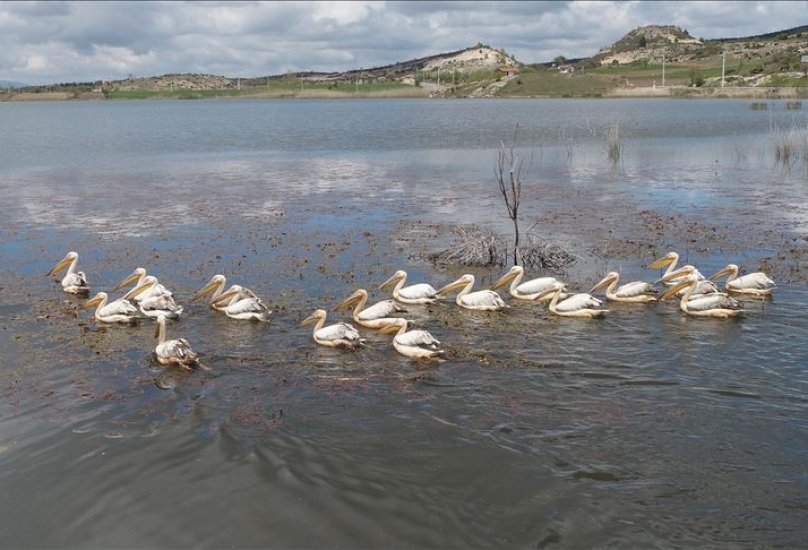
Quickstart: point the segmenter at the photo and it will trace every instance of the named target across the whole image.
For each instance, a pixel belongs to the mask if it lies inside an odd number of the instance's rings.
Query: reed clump
[[[764,102],[751,102],[749,106],[750,110],[767,110],[768,108],[768,103]]]
[[[622,145],[621,141],[619,123],[615,122],[606,130],[607,154],[609,160],[612,164],[616,164],[619,160],[621,155]]]

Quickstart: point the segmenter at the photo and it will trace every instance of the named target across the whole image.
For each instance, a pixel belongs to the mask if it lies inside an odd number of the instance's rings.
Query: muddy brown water
[[[566,149],[542,148],[541,183],[526,189],[525,220],[540,219],[540,232],[577,254],[577,264],[555,274],[577,291],[587,291],[605,272],[616,268],[625,280],[653,280],[660,274],[644,266],[672,249],[709,274],[733,260],[748,271],[764,268],[780,283],[772,299],[745,301],[746,315],[729,321],[688,319],[670,302],[647,305],[611,304],[604,320],[553,318],[543,305],[508,300],[509,310],[495,313],[462,311],[449,299],[430,306],[407,306],[407,315],[444,342],[446,362],[419,364],[395,354],[388,337],[363,330],[368,345],[353,352],[318,347],[300,321],[317,307],[329,309],[329,322],[348,318],[332,306],[361,286],[375,299],[388,298],[376,288],[397,269],[407,269],[412,281],[442,286],[468,270],[487,286],[507,269],[432,265],[427,254],[456,245],[453,227],[484,222],[506,235],[510,227],[490,173],[496,153],[474,142],[480,111],[506,118],[530,105],[546,117],[563,107],[571,118],[584,107],[607,122],[616,107],[577,102],[381,102],[282,104],[266,102],[165,103],[152,107],[143,103],[30,112],[48,121],[87,117],[91,133],[114,117],[118,145],[101,143],[92,154],[45,139],[40,164],[7,155],[1,176],[0,391],[0,508],[8,547],[460,548],[479,547],[755,548],[800,546],[806,540],[808,388],[804,313],[808,300],[804,279],[806,182],[799,163],[785,171],[762,152],[769,138],[743,146],[691,129],[698,144],[627,141],[622,163],[610,165],[599,143],[577,143],[572,162]],[[172,289],[186,310],[167,332],[188,339],[212,371],[187,372],[161,368],[152,360],[153,326],[147,319],[132,327],[97,324],[46,272],[69,250],[77,250],[93,290],[108,289],[141,265]],[[268,324],[232,321],[189,299],[215,272],[255,290],[274,311]],[[279,120],[314,108],[322,120],[310,129],[287,126],[279,144],[255,143],[249,120],[269,115]],[[377,135],[362,110],[389,113],[390,147],[379,153],[364,134]],[[227,127],[202,132],[199,116],[237,118],[247,136],[231,149]],[[424,132],[439,118],[470,140],[469,151]],[[657,104],[620,107],[639,135],[644,117],[659,116]],[[338,128],[347,119],[357,136],[340,145],[320,127]],[[749,113],[744,106],[717,102],[710,109],[731,109],[727,119]],[[174,142],[196,127],[197,143],[187,151]],[[139,136],[150,135],[131,157],[121,152]],[[422,131],[412,139],[398,115]]]

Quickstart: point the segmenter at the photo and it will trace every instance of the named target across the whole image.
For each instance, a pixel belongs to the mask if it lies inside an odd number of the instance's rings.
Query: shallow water
[[[0,154],[1,254],[0,281],[0,507],[8,547],[460,548],[479,547],[755,548],[801,546],[806,539],[808,391],[804,313],[808,298],[801,268],[808,186],[800,163],[785,170],[773,160],[771,124],[806,126],[805,115],[776,103],[763,115],[742,101],[417,101],[209,101],[0,105],[4,134]],[[611,304],[604,320],[554,319],[541,304],[514,302],[501,314],[460,311],[451,300],[430,306],[409,306],[408,316],[443,341],[448,360],[438,365],[415,364],[393,352],[389,337],[366,332],[367,346],[353,353],[317,347],[299,322],[318,306],[329,310],[329,320],[348,319],[330,308],[360,286],[375,300],[388,297],[375,289],[397,269],[407,269],[412,281],[442,286],[467,270],[432,265],[422,257],[452,243],[444,225],[480,223],[511,231],[492,176],[499,139],[509,140],[516,120],[534,151],[533,179],[522,200],[526,220],[541,218],[540,233],[562,241],[580,255],[580,263],[560,274],[576,291],[585,291],[608,270],[618,269],[625,281],[658,277],[644,265],[672,249],[709,275],[733,260],[748,271],[767,264],[780,285],[771,299],[745,301],[746,315],[729,321],[687,318],[670,302],[647,305]],[[171,288],[187,310],[167,333],[188,338],[211,372],[168,372],[153,364],[153,325],[100,326],[45,274],[69,250],[76,250],[94,290],[108,290],[141,265]],[[232,321],[189,299],[215,272],[255,290],[275,310],[268,325]],[[607,162],[601,130],[618,118],[625,141],[620,164]],[[478,286],[490,285],[505,269],[477,268]],[[573,140],[568,148],[556,138],[562,129]],[[172,387],[158,390],[155,377]]]

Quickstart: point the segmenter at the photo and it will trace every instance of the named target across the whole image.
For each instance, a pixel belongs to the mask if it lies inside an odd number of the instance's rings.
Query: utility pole
[[[662,58],[662,87],[665,87],[665,55],[663,51]]]
[[[725,85],[725,60],[726,54],[725,50],[723,51],[722,52],[722,68],[721,85],[722,89]]]

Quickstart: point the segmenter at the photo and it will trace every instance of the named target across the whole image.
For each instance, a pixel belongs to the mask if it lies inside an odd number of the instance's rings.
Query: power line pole
[[[663,51],[662,58],[662,87],[665,87],[665,55]]]
[[[726,54],[725,50],[723,51],[722,52],[722,68],[721,85],[722,89],[725,85],[725,60]]]

